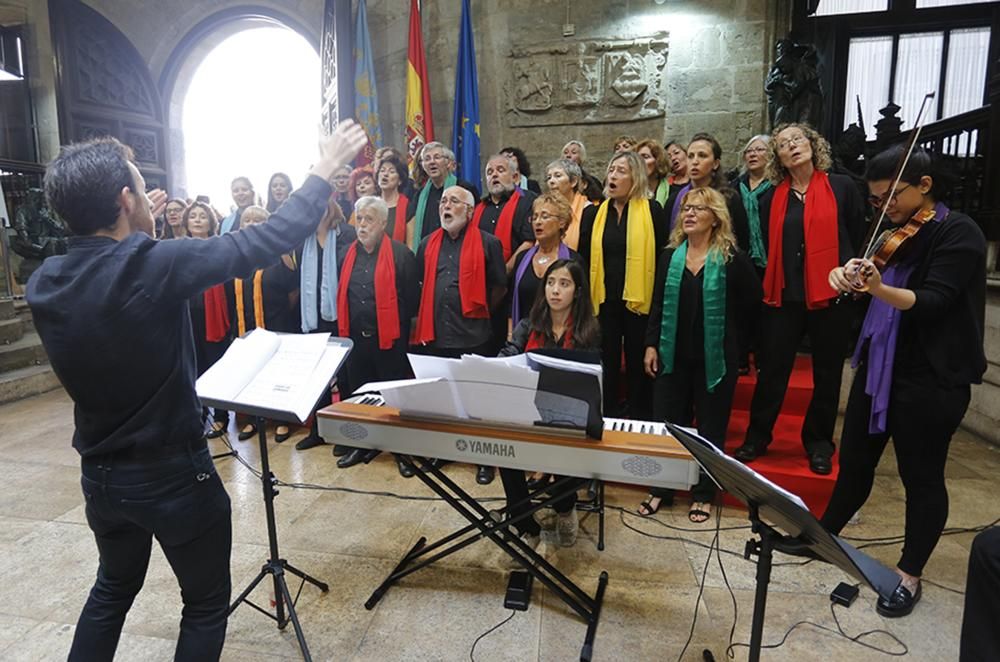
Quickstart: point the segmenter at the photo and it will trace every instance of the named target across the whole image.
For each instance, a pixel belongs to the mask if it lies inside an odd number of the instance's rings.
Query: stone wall
[[[546,162],[558,156],[564,142],[575,137],[586,143],[592,169],[602,169],[616,135],[626,133],[641,137],[686,139],[699,130],[714,133],[725,149],[725,167],[732,167],[745,140],[765,127],[766,117],[763,83],[775,38],[787,32],[788,2],[766,2],[762,0],[704,1],[673,0],[660,6],[651,0],[582,1],[570,3],[568,22],[575,24],[575,35],[564,39],[561,26],[568,21],[566,0],[484,0],[472,2],[480,97],[481,142],[484,155],[510,143],[523,147],[539,172]],[[611,40],[642,40],[665,32],[667,42],[661,115],[635,121],[617,121],[613,118],[633,114],[629,108],[604,105],[602,118],[594,123],[573,123],[579,114],[556,107],[544,114],[546,126],[518,126],[509,109],[518,102],[514,72],[523,67],[526,51],[573,49]],[[369,0],[368,7],[384,136],[398,143],[403,143],[408,7],[402,0]],[[436,138],[450,145],[455,70],[461,2],[427,2],[423,17],[425,42],[434,108]],[[548,78],[536,76],[558,88],[559,69],[553,66]]]

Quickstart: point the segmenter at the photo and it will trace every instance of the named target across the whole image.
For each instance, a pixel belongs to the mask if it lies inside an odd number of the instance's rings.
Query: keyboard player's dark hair
[[[537,290],[535,300],[529,314],[529,322],[530,330],[542,334],[548,343],[556,344],[552,331],[552,323],[550,310],[546,297],[545,286],[551,273],[560,268],[566,268],[572,277],[575,285],[574,300],[570,309],[573,322],[572,337],[574,349],[600,349],[600,328],[593,311],[588,289],[588,277],[581,263],[573,259],[559,259],[550,265],[546,271]]]

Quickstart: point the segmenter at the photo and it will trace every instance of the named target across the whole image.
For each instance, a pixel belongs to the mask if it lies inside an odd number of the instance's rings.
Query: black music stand
[[[269,419],[292,423],[303,423],[293,412],[246,405],[237,401],[228,402],[211,398],[202,398],[202,403],[225,407],[229,410],[254,416],[258,431],[258,438],[261,460],[261,482],[265,506],[269,551],[269,557],[257,575],[230,605],[227,616],[243,602],[275,621],[279,630],[283,630],[291,621],[304,660],[308,662],[312,660],[305,637],[296,612],[295,605],[304,585],[307,581],[325,593],[330,589],[328,585],[291,565],[279,552],[273,500],[278,493],[276,487],[277,479],[270,470],[266,436],[265,421]],[[275,614],[250,601],[248,596],[268,575],[272,575],[275,598]],[[353,346],[353,342],[347,338],[331,337],[327,344],[346,348],[346,353],[327,381],[328,387],[343,365]],[[302,581],[294,599],[290,595],[285,572],[298,576]],[[322,392],[316,396],[312,409],[314,412],[323,396]]]
[[[671,433],[692,455],[699,464],[723,490],[733,495],[747,506],[752,532],[760,537],[747,542],[744,558],[757,557],[756,587],[748,661],[758,662],[760,658],[766,601],[774,550],[801,556],[807,556],[830,563],[874,590],[882,597],[889,598],[902,580],[896,573],[824,529],[817,519],[782,490],[747,466],[724,454],[712,444],[695,433],[670,423],[666,424]]]

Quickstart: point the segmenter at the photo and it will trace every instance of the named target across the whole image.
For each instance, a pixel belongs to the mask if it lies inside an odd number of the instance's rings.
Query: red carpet
[[[773,432],[773,439],[766,454],[748,465],[777,484],[800,496],[816,517],[823,513],[833,489],[838,469],[837,456],[833,458],[833,473],[827,476],[819,476],[810,471],[801,440],[801,430],[805,413],[812,395],[812,378],[811,357],[799,355],[796,360],[782,407]],[[736,448],[742,444],[749,421],[749,409],[756,381],[755,376],[741,376],[737,384],[726,444],[727,453],[731,455]],[[731,497],[725,496],[726,505],[741,506],[740,502]]]

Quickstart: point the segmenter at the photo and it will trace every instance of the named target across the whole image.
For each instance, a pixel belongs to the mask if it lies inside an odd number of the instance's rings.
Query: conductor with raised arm
[[[154,219],[164,208],[167,196],[160,190],[146,195],[144,179],[133,163],[130,149],[112,137],[66,146],[47,168],[44,186],[51,206],[72,230],[68,254],[47,259],[28,282],[27,296],[36,326],[54,370],[75,404],[74,448],[79,452],[87,519],[100,552],[96,580],[77,623],[69,660],[112,660],[126,615],[144,580],[155,536],[179,581],[184,604],[175,656],[179,660],[217,660],[224,642],[230,592],[231,504],[207,450],[196,387],[195,352],[187,299],[209,287],[273,264],[317,229],[331,191],[328,181],[335,171],[354,157],[365,141],[363,130],[348,120],[320,144],[321,156],[304,184],[266,223],[205,240],[154,241]]]

